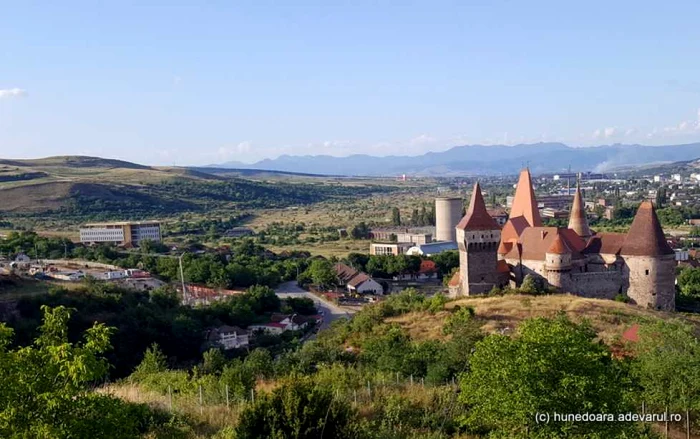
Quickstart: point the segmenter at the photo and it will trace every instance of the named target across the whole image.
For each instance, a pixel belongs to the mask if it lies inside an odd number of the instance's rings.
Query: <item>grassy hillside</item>
[[[211,173],[205,168],[150,167],[118,160],[76,156],[62,156],[30,160],[0,160],[0,213],[12,219],[24,217],[73,219],[77,221],[114,218],[133,219],[144,217],[164,217],[189,212],[209,214],[242,209],[281,208],[296,205],[304,205],[351,195],[364,195],[377,190],[377,186],[367,183],[351,186],[305,176],[301,179],[285,180],[282,174],[277,173],[271,181],[266,180],[269,174],[257,172],[250,175],[254,179],[242,178],[236,173]]]
[[[481,329],[488,333],[511,333],[526,319],[541,317],[552,318],[563,311],[572,321],[580,322],[585,319],[589,321],[602,340],[609,344],[614,342],[634,323],[652,322],[661,319],[678,318],[679,314],[660,312],[610,300],[590,299],[568,294],[557,294],[544,296],[514,295],[480,298],[467,298],[449,302],[445,306],[445,310],[432,314],[425,312],[414,312],[386,319],[387,323],[397,323],[409,333],[412,339],[420,340],[441,339],[445,337],[441,331],[446,320],[452,313],[456,307],[473,307],[476,318],[481,324]],[[689,321],[696,323],[691,317],[683,317]]]

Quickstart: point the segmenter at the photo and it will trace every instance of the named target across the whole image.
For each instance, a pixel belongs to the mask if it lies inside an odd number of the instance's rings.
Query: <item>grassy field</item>
[[[324,243],[310,244],[303,244],[284,246],[277,246],[271,245],[265,246],[270,250],[277,253],[284,251],[296,250],[299,251],[307,251],[313,255],[320,255],[326,257],[337,257],[341,258],[352,252],[359,253],[368,253],[369,249],[369,241],[365,240],[353,240],[347,239],[339,241],[329,241]]]

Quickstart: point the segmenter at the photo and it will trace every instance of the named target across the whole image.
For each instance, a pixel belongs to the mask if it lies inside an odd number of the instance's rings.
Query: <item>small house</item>
[[[240,348],[245,347],[249,345],[249,337],[248,332],[238,327],[234,326],[223,325],[210,331],[207,338],[210,343],[215,344],[221,347],[225,350]]]

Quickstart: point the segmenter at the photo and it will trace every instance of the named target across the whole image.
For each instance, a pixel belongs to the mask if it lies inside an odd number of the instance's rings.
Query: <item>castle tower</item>
[[[674,252],[668,244],[651,201],[643,201],[636,214],[629,231],[621,248],[620,253],[625,262],[623,272],[627,281],[627,295],[638,305],[670,311],[675,309],[675,261]]]
[[[576,191],[571,209],[569,222],[568,224],[568,228],[574,230],[582,239],[587,240],[592,234],[586,216],[584,203],[580,191],[580,185],[577,183]]]
[[[552,286],[562,290],[567,290],[569,286],[569,281],[572,264],[572,251],[558,232],[557,236],[545,254],[545,267],[547,275],[547,281]]]
[[[460,222],[463,205],[462,198],[446,197],[439,197],[435,199],[435,210],[436,230],[435,237],[436,241],[448,241],[455,242],[456,238],[456,225]]]
[[[457,241],[459,247],[461,295],[470,295],[486,293],[499,284],[499,275],[497,269],[497,251],[500,240],[500,228],[493,218],[487,212],[479,184],[475,183],[468,210],[465,215],[456,227]]]
[[[531,227],[543,226],[535,196],[529,169],[526,168],[521,171],[509,217],[514,218],[521,216],[525,218]]]
[[[523,230],[528,227],[533,227],[542,226],[542,222],[536,200],[529,170],[526,168],[521,171],[514,197],[508,220],[502,230],[502,239],[506,242],[516,242]]]

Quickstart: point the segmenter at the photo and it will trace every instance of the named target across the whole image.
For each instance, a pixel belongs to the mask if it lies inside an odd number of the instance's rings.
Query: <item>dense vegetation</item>
[[[224,252],[197,254],[188,252],[183,255],[184,278],[188,282],[226,288],[245,288],[255,285],[275,286],[284,281],[297,280],[301,283],[316,283],[332,287],[336,283],[328,278],[333,276],[332,264],[326,266],[326,273],[315,275],[317,280],[325,276],[326,282],[317,282],[308,270],[315,258],[304,252],[288,252],[276,255],[250,239],[240,239],[233,244]],[[12,232],[0,244],[0,253],[6,256],[24,252],[32,257],[53,258],[69,257],[116,265],[126,268],[142,268],[167,281],[179,280],[179,265],[177,257],[165,255],[159,256],[151,253],[168,250],[165,246],[145,241],[139,252],[123,252],[108,244],[89,247],[76,245],[67,239],[43,237],[31,232]],[[401,274],[414,275],[419,271],[422,258],[415,256],[370,256],[352,252],[344,261],[359,270],[379,278],[387,278]],[[425,258],[435,262],[439,278],[449,274],[458,266],[459,260],[457,251],[448,251]]]
[[[79,291],[59,291],[19,302],[18,318],[0,330],[0,369],[11,392],[1,392],[0,432],[6,437],[109,437],[117,422],[124,425],[124,437],[311,438],[400,438],[498,437],[509,438],[654,438],[648,423],[611,421],[591,422],[559,421],[538,424],[535,413],[598,413],[603,414],[638,413],[643,402],[647,413],[688,413],[694,420],[700,407],[700,347],[693,328],[679,321],[643,322],[638,342],[612,348],[602,343],[587,323],[574,323],[563,316],[525,321],[512,335],[482,333],[480,316],[468,307],[454,306],[445,311],[446,298],[440,294],[427,298],[410,289],[362,310],[351,320],[341,320],[302,345],[295,338],[267,339],[245,351],[227,355],[203,343],[203,330],[222,323],[246,326],[275,311],[311,312],[307,303],[282,303],[268,288],[254,287],[246,294],[203,308],[181,307],[171,292],[127,293],[110,288],[105,284],[89,281]],[[158,395],[178,410],[166,413],[90,391],[91,386],[106,376],[127,377],[118,386],[133,386]],[[415,339],[392,319],[412,312],[449,313],[442,328],[443,338]],[[223,416],[202,427],[196,413],[205,410],[228,410],[238,415]],[[29,376],[42,377],[35,386],[27,386]],[[194,401],[193,413],[182,412],[188,401]],[[99,413],[105,421],[94,422]],[[47,398],[55,403],[41,405]],[[57,381],[45,377],[66,377]],[[68,309],[74,309],[70,322]]]
[[[17,303],[17,313],[8,323],[15,329],[15,342],[21,345],[29,344],[37,334],[44,307],[63,307],[76,311],[68,327],[68,337],[74,341],[97,320],[115,329],[111,335],[113,349],[106,354],[110,363],[109,376],[115,379],[128,375],[140,361],[146,348],[154,343],[158,344],[174,366],[187,366],[198,362],[207,346],[203,341],[206,330],[225,324],[246,327],[254,323],[267,322],[271,312],[281,312],[307,314],[314,312],[314,307],[309,299],[292,299],[280,301],[270,288],[258,286],[251,287],[247,293],[231,297],[206,307],[193,308],[182,305],[173,291],[162,289],[150,292],[131,292],[122,290],[111,284],[88,280],[80,288],[68,290],[54,288],[48,295],[40,295],[22,299]],[[257,343],[269,347],[273,352],[293,345],[296,334],[289,333],[282,336],[270,336],[260,337]]]
[[[327,200],[368,196],[375,193],[391,192],[394,188],[378,185],[356,186],[320,183],[271,183],[235,178],[198,180],[183,178],[169,178],[157,183],[132,184],[127,182],[78,182],[71,185],[60,208],[35,214],[56,219],[69,219],[82,222],[115,219],[139,219],[172,216],[186,212],[209,213],[213,210],[240,211],[264,208],[280,208],[312,204]],[[22,216],[33,216],[25,211]],[[14,217],[13,213],[8,213],[7,217]],[[27,211],[38,212],[36,208]]]
[[[63,307],[42,309],[43,322],[34,341],[23,347],[11,348],[13,331],[0,322],[0,375],[2,379],[2,390],[0,394],[0,437],[11,439],[40,438],[63,438],[128,439],[144,436],[155,438],[175,438],[184,436],[170,416],[152,409],[145,405],[130,404],[116,398],[92,392],[91,386],[107,374],[109,364],[103,356],[111,347],[110,337],[114,329],[97,322],[83,332],[81,342],[69,342],[67,323],[71,314],[69,310]]]

